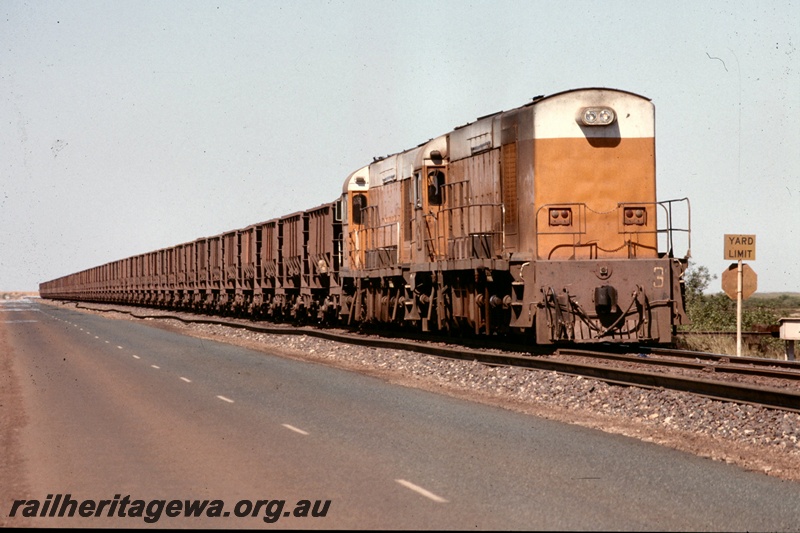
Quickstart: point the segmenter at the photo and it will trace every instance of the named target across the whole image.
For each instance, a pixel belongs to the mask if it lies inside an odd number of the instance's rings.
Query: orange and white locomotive
[[[425,330],[472,330],[476,332],[535,331],[536,342],[670,342],[674,325],[686,323],[681,281],[688,259],[672,257],[675,233],[682,232],[689,247],[688,200],[658,202],[656,196],[654,107],[650,100],[632,93],[607,89],[582,89],[536,98],[527,106],[486,116],[408,151],[384,158],[352,174],[345,183],[342,204],[348,206],[343,225],[345,255],[340,277],[343,288],[341,314],[349,321],[415,322]],[[682,230],[671,227],[674,210],[686,215],[687,223]],[[659,240],[667,250],[659,252]]]
[[[686,323],[682,280],[690,250],[689,200],[656,200],[655,129],[654,107],[650,99],[628,92],[610,89],[578,89],[538,98],[524,106],[484,117],[408,150],[376,160],[346,177],[341,198],[327,204],[241,229],[118,261],[41,284],[41,297],[117,302],[308,321],[401,324],[429,331],[470,332],[483,334],[524,333],[539,344],[601,342],[670,343],[675,326]],[[686,255],[675,257],[676,240],[686,244]],[[672,224],[679,216],[687,221],[681,228]]]

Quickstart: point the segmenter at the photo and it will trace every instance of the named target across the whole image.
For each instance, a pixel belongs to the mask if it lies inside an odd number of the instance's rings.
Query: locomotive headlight
[[[587,126],[606,126],[614,123],[616,119],[616,114],[612,108],[608,107],[588,107],[580,110],[577,120],[580,125]]]

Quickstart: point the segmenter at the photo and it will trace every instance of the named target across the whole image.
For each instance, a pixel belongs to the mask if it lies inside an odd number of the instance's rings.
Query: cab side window
[[[367,207],[367,197],[363,194],[355,194],[352,198],[352,220],[353,224],[360,225],[363,223],[363,217],[362,210]]]
[[[433,170],[428,173],[428,204],[440,206],[444,204],[444,196],[445,174],[440,170]]]

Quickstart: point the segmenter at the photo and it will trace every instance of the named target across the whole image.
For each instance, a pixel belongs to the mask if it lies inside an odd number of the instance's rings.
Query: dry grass
[[[730,355],[736,356],[736,334],[703,335],[687,333],[680,336],[676,344],[678,348],[683,349]],[[743,356],[784,360],[785,356],[785,346],[783,340],[766,336],[752,337],[743,337],[742,352]]]

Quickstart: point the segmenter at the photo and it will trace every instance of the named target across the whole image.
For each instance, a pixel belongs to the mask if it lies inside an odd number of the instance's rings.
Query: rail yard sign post
[[[728,296],[737,301],[737,356],[741,356],[742,348],[742,301],[754,293],[757,288],[757,275],[748,265],[743,264],[743,260],[756,260],[756,235],[724,234],[724,259],[734,260],[738,262],[732,265],[722,274],[722,289]]]

